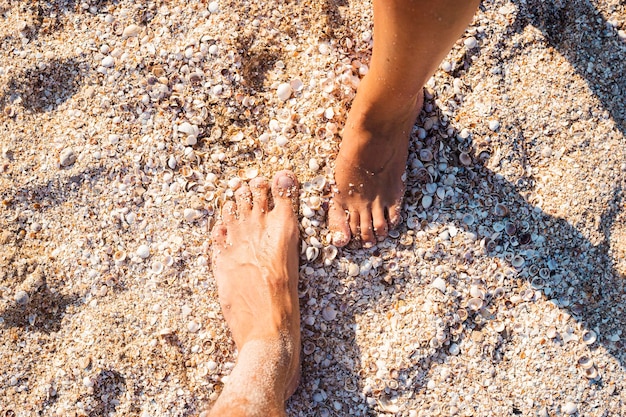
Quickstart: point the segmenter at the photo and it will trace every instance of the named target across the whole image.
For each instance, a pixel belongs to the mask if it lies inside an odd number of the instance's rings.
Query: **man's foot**
[[[300,317],[297,291],[299,234],[294,205],[298,198],[298,184],[295,175],[289,171],[281,171],[274,177],[271,189],[267,180],[259,178],[241,186],[235,193],[235,202],[227,202],[222,209],[222,221],[212,229],[212,267],[217,284],[221,307],[239,352],[237,367],[259,367],[263,369],[238,369],[238,374],[254,374],[260,380],[260,373],[273,381],[260,381],[271,385],[278,401],[284,401],[294,392],[299,382],[300,368]],[[249,359],[249,352],[253,357],[259,350],[265,350],[260,358]],[[251,381],[248,388],[253,386]]]
[[[364,247],[370,247],[387,236],[388,230],[396,227],[400,220],[401,205],[404,192],[404,184],[402,177],[406,169],[410,133],[423,104],[423,93],[421,89],[416,97],[399,101],[400,94],[391,90],[386,97],[378,92],[380,87],[367,85],[378,81],[369,77],[370,73],[363,80],[347,119],[335,168],[335,176],[336,186],[329,211],[329,227],[333,236],[333,243],[340,247],[345,246],[351,238],[360,239]]]

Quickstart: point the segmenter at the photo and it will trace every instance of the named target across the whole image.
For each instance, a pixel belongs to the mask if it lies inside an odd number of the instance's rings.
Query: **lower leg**
[[[222,222],[216,225],[212,232],[212,268],[217,284],[220,303],[239,353],[237,363],[209,416],[285,416],[284,402],[295,390],[299,381],[300,363],[300,317],[297,291],[298,269],[298,244],[299,240],[297,220],[293,206],[298,196],[297,181],[293,173],[285,171],[276,175],[270,190],[269,183],[263,179],[252,180],[249,186],[245,183],[235,192],[235,202],[227,202],[222,209]]]
[[[447,0],[437,1],[415,0],[374,0],[374,44],[370,70],[361,83],[346,122],[335,171],[336,188],[329,214],[329,223],[335,245],[342,246],[347,244],[351,236],[359,238],[368,246],[385,237],[389,227],[397,226],[404,187],[402,180],[407,158],[409,134],[423,104],[422,87],[468,24],[478,4],[479,0]]]

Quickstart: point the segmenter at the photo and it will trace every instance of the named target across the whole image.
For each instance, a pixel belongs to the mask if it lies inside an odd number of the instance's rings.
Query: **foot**
[[[400,213],[404,189],[403,175],[406,169],[410,133],[423,104],[423,92],[421,88],[416,96],[399,99],[399,94],[392,93],[385,97],[377,86],[367,86],[374,81],[368,75],[363,80],[348,116],[335,168],[335,180],[336,184],[329,211],[329,227],[332,233],[334,245],[341,247],[345,246],[351,238],[360,239],[364,247],[368,248],[386,237],[389,230],[397,226],[401,218]],[[372,95],[369,91],[378,91]]]
[[[212,232],[212,266],[217,285],[221,307],[239,352],[238,366],[246,366],[249,361],[242,359],[244,352],[259,350],[258,345],[269,346],[262,358],[251,362],[273,369],[266,369],[262,372],[276,377],[274,390],[279,400],[284,401],[294,392],[299,382],[300,364],[300,317],[297,290],[299,233],[294,206],[298,197],[298,185],[295,175],[289,171],[282,171],[274,177],[271,189],[267,180],[259,178],[241,186],[235,193],[235,202],[227,202],[222,209],[222,221],[215,226]]]

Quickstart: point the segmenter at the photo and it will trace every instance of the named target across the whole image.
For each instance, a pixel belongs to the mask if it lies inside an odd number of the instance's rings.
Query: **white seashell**
[[[276,92],[277,96],[280,100],[285,101],[289,99],[290,98],[293,91],[291,85],[288,83],[281,83],[277,88]]]
[[[431,151],[429,149],[425,148],[421,150],[420,151],[419,156],[420,160],[424,162],[428,162],[432,160],[433,159],[433,155]]]
[[[500,126],[500,122],[496,120],[490,120],[488,124],[489,129],[494,132],[498,130]]]
[[[431,207],[433,202],[433,197],[429,195],[425,195],[422,197],[421,204],[424,209],[427,209]]]
[[[247,168],[244,172],[244,177],[249,180],[253,179],[257,177],[259,173],[259,170],[256,168]]]
[[[291,81],[290,80],[290,85],[293,91],[297,92],[301,91],[304,85],[302,81],[299,79],[295,79]]]
[[[132,24],[125,28],[122,34],[122,38],[125,38],[137,36],[140,33],[141,29],[138,25]]]
[[[320,168],[319,162],[315,158],[311,158],[308,165],[310,170],[314,172],[318,171]]]
[[[324,112],[324,117],[329,120],[333,118],[335,114],[333,108],[329,107]]]
[[[113,67],[115,63],[114,59],[112,56],[108,55],[102,59],[101,64],[103,67],[108,68]]]
[[[183,212],[183,216],[186,221],[191,222],[192,222],[203,217],[204,213],[202,210],[193,209],[189,208],[185,208]]]
[[[391,238],[396,239],[400,236],[400,232],[398,230],[394,229],[390,230],[389,229],[388,236]]]
[[[594,362],[590,357],[586,356],[583,356],[579,358],[578,363],[579,366],[584,369],[588,369],[594,366]]]
[[[354,263],[350,263],[349,267],[348,268],[348,275],[352,277],[355,277],[359,275],[360,271],[360,269],[358,265]]]
[[[209,3],[208,9],[210,13],[217,13],[219,10],[219,5],[218,1],[213,1]]]
[[[454,343],[453,343],[450,345],[448,350],[451,355],[455,356],[459,354],[460,352],[460,347],[458,344]]]
[[[475,48],[478,44],[478,42],[476,38],[472,36],[470,36],[464,40],[464,44],[467,49],[471,49]]]
[[[475,223],[475,217],[470,213],[467,214],[465,214],[462,219],[465,224],[469,226]]]
[[[315,211],[305,204],[302,204],[302,215],[307,218],[313,218],[315,215]]]
[[[194,320],[193,320],[189,322],[187,326],[188,331],[192,333],[196,333],[201,327],[200,323],[199,323]]]
[[[582,337],[582,340],[585,344],[590,345],[594,343],[597,339],[597,337],[596,333],[592,330],[587,330],[583,333]]]
[[[564,413],[568,415],[573,415],[573,414],[577,413],[578,409],[577,405],[574,403],[570,401],[569,401],[565,403],[562,408],[563,413]]]
[[[320,176],[313,178],[310,182],[312,188],[318,191],[323,191],[326,184],[326,178],[322,176]]]
[[[139,246],[136,252],[137,256],[143,259],[148,258],[150,255],[150,249],[148,245],[143,244]]]
[[[333,305],[327,305],[322,311],[322,317],[327,321],[334,321],[337,316],[337,312],[334,307]]]
[[[584,373],[585,377],[591,380],[598,378],[599,374],[597,368],[594,366],[584,370]]]
[[[483,300],[475,297],[476,298],[470,298],[467,302],[467,308],[468,308],[473,311],[477,311],[481,309],[483,306]]]
[[[307,261],[311,262],[315,260],[319,255],[319,249],[313,246],[310,246],[306,248],[306,257]]]
[[[188,135],[198,136],[200,132],[198,126],[192,124],[187,122],[183,122],[182,124],[178,125],[178,132],[181,132]]]
[[[316,210],[320,209],[321,208],[322,200],[319,196],[314,196],[316,195],[312,196],[311,196],[308,201],[308,205],[311,209]]]
[[[59,157],[60,165],[63,167],[67,167],[72,165],[76,162],[77,158],[72,148],[64,148],[60,153]]]
[[[436,277],[431,284],[432,287],[437,289],[443,293],[445,294],[446,290],[446,282],[443,278],[439,277]]]
[[[328,245],[330,246],[327,246],[322,249],[325,265],[329,266],[336,257],[338,253],[338,249],[333,245]]]
[[[164,266],[162,262],[158,261],[154,261],[151,266],[151,269],[152,273],[157,274],[157,275],[163,272],[164,268]]]
[[[281,147],[282,147],[286,146],[289,141],[287,137],[283,135],[280,135],[276,137],[276,144]]]

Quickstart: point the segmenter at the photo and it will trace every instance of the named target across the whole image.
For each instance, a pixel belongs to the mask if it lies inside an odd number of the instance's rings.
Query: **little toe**
[[[402,218],[401,215],[401,202],[397,202],[399,203],[395,204],[388,208],[389,229],[395,229],[400,223]]]
[[[222,208],[222,219],[223,223],[227,226],[235,222],[237,218],[237,207],[234,201],[227,201]]]
[[[345,210],[338,204],[333,201],[332,200],[329,209],[328,218],[329,228],[332,234],[332,242],[334,246],[341,247],[345,246],[348,244],[351,237],[350,229],[347,216]]]
[[[298,196],[298,182],[294,173],[288,170],[284,170],[279,172],[274,176],[272,186],[272,194],[275,208],[283,209],[288,208],[293,211],[295,206],[297,206]]]
[[[364,248],[370,248],[376,244],[376,238],[374,232],[372,221],[372,217],[371,212],[367,211],[368,212],[362,212],[359,214],[360,220],[360,227],[361,237],[362,243]]]
[[[253,210],[258,211],[262,213],[267,212],[269,208],[269,183],[267,179],[263,177],[258,177],[250,181],[250,187],[252,195],[253,203]]]
[[[217,246],[225,246],[227,241],[227,227],[221,222],[217,222],[214,226],[211,232],[211,239],[213,244]]]
[[[388,234],[388,224],[387,220],[385,216],[385,211],[383,207],[378,206],[374,206],[372,210],[372,221],[375,233],[377,240],[381,241],[385,239]]]
[[[252,196],[250,188],[247,184],[242,184],[235,192],[235,199],[239,216],[245,216],[251,212],[252,208]]]

